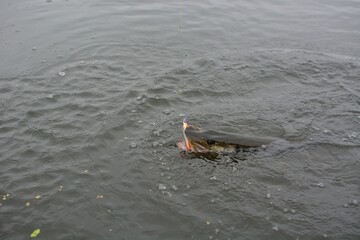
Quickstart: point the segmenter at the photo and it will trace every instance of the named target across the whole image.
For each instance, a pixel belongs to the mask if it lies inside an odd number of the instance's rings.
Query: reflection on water
[[[0,6],[0,239],[24,239],[39,228],[38,239],[130,239],[321,239],[355,239],[360,235],[358,203],[359,199],[360,114],[359,107],[360,76],[358,31],[359,7],[356,2],[328,1],[251,1],[182,1],[182,30],[179,29],[179,1],[164,2],[93,0],[12,1],[3,0]],[[182,137],[181,122],[184,114],[190,115],[196,123],[207,128],[237,134],[274,137],[282,137],[283,141],[254,152],[241,151],[233,155],[220,155],[215,162],[185,154],[174,146]]]

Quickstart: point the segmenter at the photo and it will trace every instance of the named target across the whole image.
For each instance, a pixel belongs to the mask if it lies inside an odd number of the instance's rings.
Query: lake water
[[[35,229],[42,230],[36,239],[302,239],[359,239],[360,230],[360,91],[360,2],[333,0],[266,1],[212,0],[189,1],[185,0],[155,1],[99,0],[1,0],[0,8],[0,239],[28,239]],[[215,161],[186,157],[174,144],[182,138],[181,122],[184,115],[190,116],[190,122],[206,128],[236,133],[282,138],[283,142],[249,154],[238,153],[244,161],[232,162],[227,155]]]

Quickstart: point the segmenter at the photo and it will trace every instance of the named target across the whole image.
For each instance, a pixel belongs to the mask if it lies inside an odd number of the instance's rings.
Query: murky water
[[[2,0],[0,7],[0,239],[28,239],[35,229],[41,229],[37,239],[358,239],[360,232],[360,218],[358,202],[360,198],[360,3],[356,1],[323,0],[315,1],[259,1],[211,0],[207,1],[47,0]],[[251,154],[239,153],[244,161],[232,162],[225,156],[214,162],[184,157],[174,144],[181,138],[181,122],[184,114],[189,115],[192,123],[211,129],[279,138],[285,140]]]

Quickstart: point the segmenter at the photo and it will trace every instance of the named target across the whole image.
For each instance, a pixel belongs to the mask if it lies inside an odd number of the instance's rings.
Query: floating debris
[[[356,206],[357,204],[358,206],[358,201],[354,199],[352,201],[351,199],[351,204]]]
[[[235,167],[234,168],[233,166],[232,171],[234,174],[237,170],[237,168]]]
[[[97,194],[96,199],[103,199],[105,197],[102,195],[98,195]]]
[[[36,195],[38,196],[35,196],[35,199],[40,199],[40,195]]]
[[[322,131],[326,134],[330,133],[330,131],[326,129],[325,129]]]
[[[344,204],[343,207],[348,208],[350,206],[348,204]]]
[[[156,130],[154,130],[153,133],[154,135],[159,136],[160,136],[160,131]]]
[[[59,191],[62,191],[63,190],[63,186],[60,186],[59,189]]]
[[[135,142],[131,143],[130,146],[129,144],[130,148],[136,148],[137,147],[137,143],[133,143]]]
[[[49,99],[53,99],[54,95],[55,94],[52,94],[48,95],[48,97]]]
[[[267,199],[270,199],[271,198],[271,194],[269,193],[267,193],[266,196]]]
[[[36,47],[32,47],[33,52],[34,51],[38,49]]]
[[[212,180],[217,180],[216,176],[213,176],[208,179]]]
[[[220,230],[216,228],[215,230],[215,234],[218,235],[220,231]]]
[[[59,76],[63,77],[67,74],[66,73],[61,71],[57,74],[59,74]]]
[[[26,202],[25,206],[28,207],[30,206],[30,202]]]
[[[153,148],[154,147],[156,147],[160,144],[159,143],[155,141],[155,142],[152,143]]]
[[[206,224],[209,225],[212,223],[210,221],[206,221]]]
[[[88,172],[87,168],[86,170],[84,170],[83,174],[84,172],[84,174],[88,173]]]
[[[159,184],[158,187],[159,190],[166,190],[166,185],[164,184]]]
[[[172,185],[171,188],[172,190],[177,191],[178,189],[176,185]]]
[[[316,186],[322,188],[326,187],[325,186],[324,183],[320,182],[321,183],[317,183]]]
[[[283,210],[286,214],[288,212],[288,208],[284,208]]]
[[[267,147],[267,145],[261,145],[262,150],[263,149],[266,149]]]
[[[291,212],[293,214],[297,213],[296,212],[296,210],[292,209]]]
[[[30,234],[31,238],[34,238],[38,236],[39,233],[40,235],[40,229],[36,229],[36,231],[35,229],[31,235]]]

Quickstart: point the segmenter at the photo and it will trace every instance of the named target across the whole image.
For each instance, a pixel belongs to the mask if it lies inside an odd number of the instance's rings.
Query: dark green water
[[[44,0],[1,0],[0,8],[0,239],[31,239],[30,234],[36,229],[42,230],[36,239],[300,239],[359,239],[360,155],[360,3],[356,1],[323,0],[315,1],[238,1],[232,0],[188,1]],[[245,161],[229,162],[226,156],[215,162],[185,158],[174,144],[182,138],[181,121],[185,114],[190,116],[192,122],[206,128],[237,133],[282,138],[285,142],[271,144],[265,149],[242,157]]]

